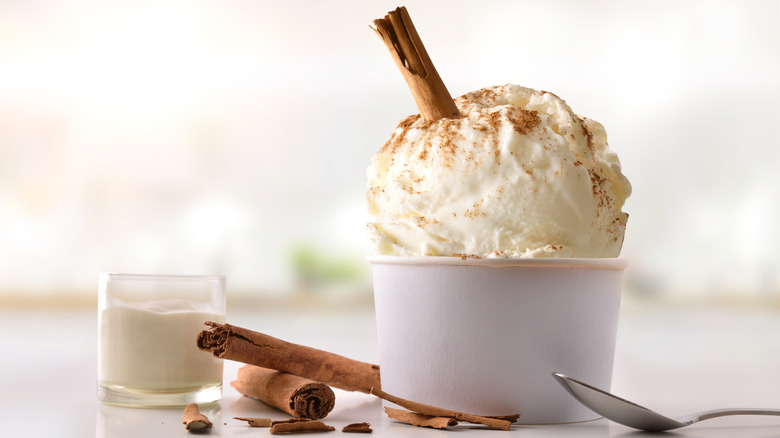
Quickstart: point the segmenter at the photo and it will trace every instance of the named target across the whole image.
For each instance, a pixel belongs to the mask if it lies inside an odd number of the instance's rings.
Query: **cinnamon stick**
[[[335,431],[334,427],[325,424],[317,420],[291,419],[293,420],[276,421],[272,422],[270,432],[272,434],[280,434],[297,433],[312,432]]]
[[[245,365],[238,370],[237,380],[230,382],[232,386],[245,396],[256,398],[265,403],[298,418],[323,419],[333,409],[335,402],[335,394],[327,385],[305,378],[252,365]]]
[[[400,7],[387,13],[385,17],[373,21],[375,31],[384,42],[411,91],[421,115],[428,121],[434,121],[444,118],[459,118],[461,114],[433,64],[416,30],[408,12],[405,7]]]
[[[420,414],[420,413],[404,410],[384,407],[388,417],[404,423],[419,427],[427,427],[439,429],[445,429],[458,424],[456,419],[449,417],[443,417]]]
[[[459,421],[486,425],[490,427],[506,430],[517,419],[517,415],[505,417],[485,417],[436,407],[403,399],[383,392],[380,386],[379,366],[354,360],[332,353],[283,341],[261,333],[232,325],[206,322],[211,329],[202,331],[197,337],[197,345],[202,350],[212,352],[216,357],[238,361],[307,378],[332,386],[351,391],[359,391],[371,394],[415,412],[426,415],[454,418]]]
[[[504,430],[508,430],[512,421],[502,418],[488,417],[476,415],[450,410],[403,399],[399,397],[388,394],[379,389],[373,388],[371,393],[377,397],[405,408],[411,411],[426,415],[438,417],[449,417],[460,421],[477,424],[482,424],[491,427]]]
[[[372,387],[380,388],[379,366],[354,360],[332,353],[283,341],[267,335],[240,327],[212,322],[206,322],[211,330],[204,330],[198,335],[197,344],[201,350],[209,351],[218,358],[233,360],[290,374],[307,378],[340,389],[370,393]]]
[[[183,419],[182,421],[185,426],[185,429],[189,431],[196,431],[213,428],[213,426],[207,417],[201,413],[197,404],[193,403],[186,406],[183,412]]]

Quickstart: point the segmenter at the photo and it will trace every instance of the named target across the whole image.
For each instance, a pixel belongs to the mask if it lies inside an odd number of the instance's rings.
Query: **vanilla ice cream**
[[[622,245],[628,215],[621,210],[631,191],[630,183],[622,173],[617,155],[609,149],[604,128],[598,122],[576,115],[564,101],[554,94],[513,85],[483,88],[455,99],[462,118],[428,121],[417,114],[402,120],[387,142],[374,156],[368,171],[368,209],[373,218],[369,228],[376,254],[404,256],[451,256],[484,258],[549,257],[565,258],[618,257]]]

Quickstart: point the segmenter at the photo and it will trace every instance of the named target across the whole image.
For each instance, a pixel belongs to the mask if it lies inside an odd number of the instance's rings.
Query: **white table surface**
[[[612,392],[671,416],[721,407],[780,407],[780,309],[776,307],[679,306],[663,305],[627,297],[622,306]],[[3,333],[0,339],[0,437],[125,437],[142,438],[188,436],[181,423],[181,409],[130,409],[104,405],[95,398],[96,356],[96,310],[89,308],[52,309],[8,308],[0,309]],[[369,307],[346,310],[323,309],[307,305],[296,308],[270,308],[259,304],[229,307],[227,321],[290,341],[331,351],[368,362],[378,361],[373,314]],[[384,418],[379,401],[368,395],[336,390],[337,406],[324,421],[338,429],[349,423],[366,421],[372,424],[373,436],[435,437],[453,433],[461,436],[586,437],[640,436],[638,432],[602,419],[585,423],[547,426],[514,426],[508,433],[462,424],[449,431],[415,428]],[[210,436],[266,436],[267,429],[251,428],[231,418],[238,416],[289,418],[255,400],[242,397],[227,384],[221,401],[201,408],[215,425]],[[704,422],[665,436],[720,437],[780,437],[780,417],[725,417]],[[224,382],[232,381],[240,364],[226,361]]]

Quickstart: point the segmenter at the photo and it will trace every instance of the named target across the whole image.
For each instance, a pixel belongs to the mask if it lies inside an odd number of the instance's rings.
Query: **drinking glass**
[[[98,376],[97,393],[100,400],[109,404],[140,407],[171,406],[213,402],[221,399],[223,363],[209,353],[199,350],[196,343],[198,333],[205,328],[204,323],[208,321],[223,323],[225,319],[225,277],[217,275],[158,275],[102,273],[99,277],[98,312]]]

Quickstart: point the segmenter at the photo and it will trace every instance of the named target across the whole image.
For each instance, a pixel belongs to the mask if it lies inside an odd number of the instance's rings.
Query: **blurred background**
[[[370,299],[364,195],[366,166],[401,118],[417,112],[411,95],[383,44],[368,24],[402,3],[406,5],[437,68],[454,97],[483,86],[513,83],[557,93],[578,113],[602,122],[635,190],[624,208],[631,215],[622,255],[632,263],[626,274],[626,292],[644,297],[696,301],[780,302],[780,233],[777,225],[780,212],[780,80],[780,3],[767,1],[483,1],[478,2],[366,1],[165,0],[121,2],[90,0],[0,0],[0,302],[94,302],[98,272],[224,273],[231,297]]]

